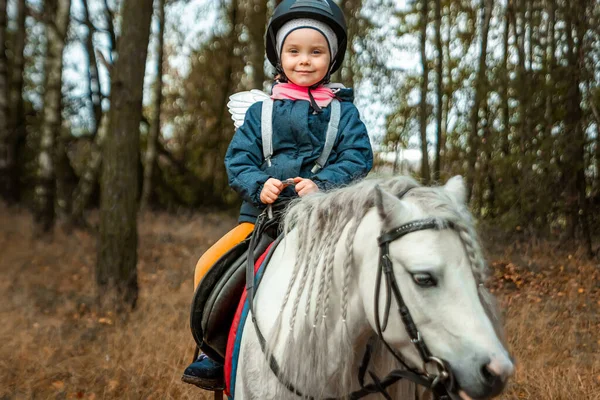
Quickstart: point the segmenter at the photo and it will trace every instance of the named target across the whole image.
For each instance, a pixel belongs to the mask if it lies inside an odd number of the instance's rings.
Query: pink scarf
[[[275,100],[276,99],[303,100],[311,102],[307,87],[300,86],[290,82],[291,83],[279,83],[273,86],[271,98]],[[331,89],[321,85],[315,89],[311,89],[310,92],[319,107],[327,107],[335,97],[335,93]]]

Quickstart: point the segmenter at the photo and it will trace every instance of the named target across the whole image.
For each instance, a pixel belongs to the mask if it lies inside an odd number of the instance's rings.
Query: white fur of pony
[[[268,355],[272,354],[278,362],[283,376],[307,397],[342,397],[358,389],[357,372],[367,340],[374,334],[373,310],[375,278],[379,260],[377,238],[381,232],[414,220],[431,217],[454,224],[454,230],[427,230],[412,233],[390,244],[390,251],[398,284],[415,322],[432,354],[450,362],[465,387],[476,381],[476,371],[471,371],[473,351],[489,356],[508,376],[512,371],[512,364],[497,332],[501,331],[497,319],[485,312],[493,308],[482,302],[480,282],[485,278],[486,267],[469,212],[464,203],[464,186],[461,178],[454,178],[445,187],[434,188],[420,187],[412,178],[401,177],[383,180],[369,180],[327,193],[317,193],[296,201],[285,215],[286,237],[272,256],[256,295],[254,307],[258,324],[269,345]],[[273,374],[258,343],[254,327],[249,317],[244,328],[237,373],[235,393],[237,399],[298,399]],[[385,339],[402,353],[407,361],[418,368],[423,362],[408,338],[393,299],[388,327],[384,333]],[[434,271],[442,277],[450,298],[436,310],[428,306],[437,300],[427,289],[417,288],[410,274],[422,271]],[[383,347],[372,358],[372,368],[382,377],[399,365]],[[389,392],[397,399],[414,399],[415,387],[401,384]],[[401,201],[394,197],[408,188],[413,188]],[[376,208],[377,187],[383,188],[383,196]],[[382,289],[380,305],[385,305]],[[445,291],[439,297],[449,296]]]

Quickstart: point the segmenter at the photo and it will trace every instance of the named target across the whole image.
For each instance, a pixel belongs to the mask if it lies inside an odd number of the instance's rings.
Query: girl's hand
[[[318,186],[311,180],[298,177],[294,178],[295,185],[295,189],[299,196],[302,197],[311,193],[318,192],[319,190]]]
[[[283,183],[279,180],[274,178],[269,178],[265,183],[262,190],[261,189],[260,198],[261,202],[265,204],[271,204],[275,202],[280,194],[284,187]]]

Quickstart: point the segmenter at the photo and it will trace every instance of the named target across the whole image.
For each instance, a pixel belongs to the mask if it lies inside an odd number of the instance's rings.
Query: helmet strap
[[[311,90],[313,90],[320,86],[320,85],[324,85],[330,83],[331,75],[331,71],[332,65],[329,70],[325,76],[318,82],[312,85],[308,88],[308,93],[312,109],[317,113],[321,113],[322,112],[322,108],[317,104],[311,92]]]
[[[279,61],[276,66],[276,74],[277,74],[279,78],[279,82],[283,83],[287,83],[289,80],[286,75],[281,64],[281,61]]]
[[[308,93],[310,101],[311,107],[314,111],[316,113],[322,113],[322,109],[316,102],[311,92],[311,89],[315,89],[314,88],[315,85],[311,85],[313,86],[308,87]]]

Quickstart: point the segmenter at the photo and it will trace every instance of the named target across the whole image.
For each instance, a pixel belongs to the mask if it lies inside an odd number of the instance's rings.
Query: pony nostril
[[[491,375],[499,378],[504,381],[513,374],[514,368],[512,361],[508,359],[504,360],[497,358],[493,358],[489,363],[485,365],[482,370],[486,373],[482,375],[488,379],[486,375]]]
[[[499,377],[490,367],[490,364],[486,364],[481,367],[481,375],[483,378],[485,383],[490,386],[493,386]]]

